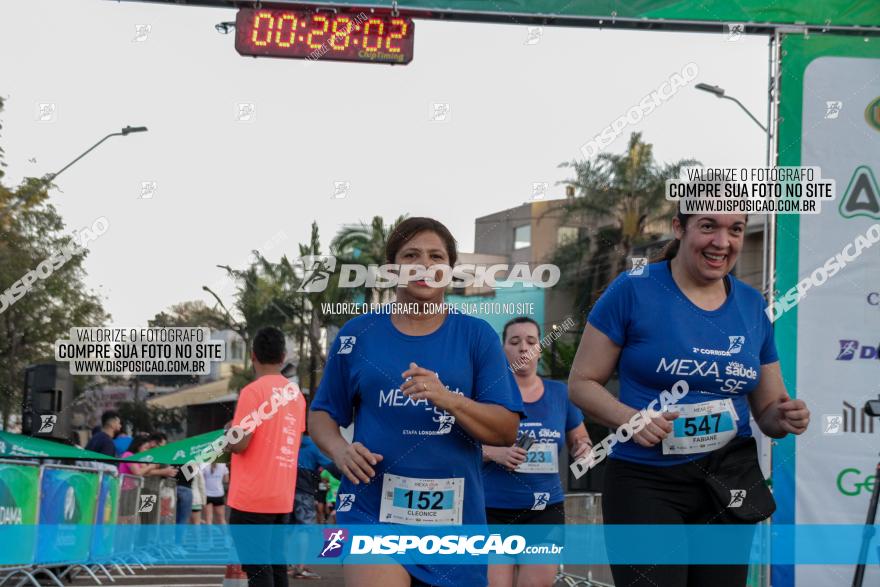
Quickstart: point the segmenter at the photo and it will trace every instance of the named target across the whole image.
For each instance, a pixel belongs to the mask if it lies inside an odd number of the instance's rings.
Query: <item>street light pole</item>
[[[695,86],[697,89],[711,93],[715,95],[720,99],[727,99],[733,101],[766,133],[770,136],[770,133],[766,127],[737,99],[731,96],[726,95],[724,89],[719,87],[703,83],[700,83]]]
[[[762,267],[762,292],[772,303],[772,287],[768,287],[768,283],[772,280],[773,265],[775,260],[768,258],[774,254],[775,248],[773,244],[775,237],[775,218],[771,215],[768,223],[768,215],[763,216],[763,244]],[[767,137],[766,146],[765,165],[768,169],[771,165],[771,145],[773,137],[772,132],[757,119],[738,99],[727,95],[723,88],[705,83],[697,83],[694,88],[713,94],[720,99],[728,99],[737,104],[761,129]],[[771,43],[771,54],[773,48]]]
[[[126,126],[119,132],[109,134],[95,144],[57,172],[46,174],[43,178],[44,182],[48,183],[54,180],[59,175],[96,148],[106,140],[114,136],[127,136],[128,134],[140,132],[145,132],[149,129],[143,126],[139,127]]]
[[[147,127],[139,126],[138,127],[126,126],[118,132],[109,134],[103,138],[90,148],[77,157],[57,172],[45,174],[38,182],[45,186],[52,182],[55,178],[104,142],[111,137],[116,136],[127,136],[128,134],[148,131]],[[20,198],[15,202],[11,203],[6,209],[0,209],[0,219],[12,212],[23,203],[24,199]]]
[[[770,168],[772,163],[772,148],[774,137],[773,133],[770,129],[774,123],[774,109],[778,84],[778,61],[775,53],[778,49],[780,38],[778,28],[770,39],[769,46],[770,57],[769,70],[770,75],[767,120],[766,127],[737,99],[726,95],[723,88],[702,83],[696,84],[697,89],[711,93],[720,98],[728,99],[734,102],[762,129],[766,136],[765,167]],[[776,219],[774,214],[765,214],[763,218],[762,285],[762,293],[766,298],[769,304],[773,303],[775,284],[775,255]],[[760,463],[770,469],[772,478],[772,446],[776,442],[760,433]],[[762,578],[761,585],[770,586],[770,577],[768,572]]]

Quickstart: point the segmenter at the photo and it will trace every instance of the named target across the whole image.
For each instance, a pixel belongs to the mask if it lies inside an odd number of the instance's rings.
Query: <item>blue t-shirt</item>
[[[111,437],[102,430],[98,430],[89,440],[85,447],[86,450],[101,453],[111,457],[116,457],[116,447]]]
[[[113,441],[115,448],[117,457],[123,453],[127,451],[132,441],[132,437],[128,435],[123,434],[116,437]]]
[[[319,467],[329,467],[333,462],[321,452],[310,436],[303,434],[298,454],[297,463],[298,468],[306,469],[317,472]]]
[[[462,524],[485,524],[481,445],[454,421],[454,417],[424,400],[410,400],[399,390],[404,381],[401,376],[411,362],[437,373],[446,387],[477,402],[499,405],[521,414],[523,409],[520,393],[502,350],[498,336],[486,321],[457,313],[448,313],[439,329],[425,336],[408,336],[393,326],[389,313],[371,313],[354,318],[343,326],[332,346],[322,379],[311,407],[312,411],[325,411],[341,426],[346,427],[354,420],[354,440],[384,458],[375,468],[377,476],[369,483],[355,485],[343,477],[337,498],[337,520],[343,524],[378,524],[384,474],[420,479],[463,479]],[[486,584],[486,567],[481,565],[441,566],[406,565],[408,573],[429,584],[450,586]]]
[[[673,280],[668,261],[649,264],[643,276],[620,274],[598,300],[588,317],[588,322],[622,348],[617,366],[620,382],[620,402],[639,410],[645,408],[665,390],[669,392],[676,381],[685,379],[690,390],[677,404],[691,404],[730,398],[737,414],[737,436],[751,436],[747,396],[757,385],[762,365],[778,361],[772,327],[764,312],[766,303],[758,291],[730,275],[730,290],[722,306],[712,311],[703,310],[689,300]],[[706,453],[683,455],[663,455],[661,443],[647,449],[629,440],[614,445],[609,456],[636,463],[665,466],[679,464],[704,457]]]
[[[518,436],[529,435],[536,443],[529,453],[530,465],[539,470],[551,462],[552,457],[548,452],[537,448],[538,444],[546,445],[550,444],[557,457],[556,464],[560,462],[560,452],[566,444],[566,433],[583,423],[583,414],[568,399],[567,384],[543,378],[544,392],[536,402],[524,402],[526,418],[521,421]],[[483,467],[483,476],[486,495],[486,507],[509,509],[543,509],[538,504],[545,506],[562,502],[564,495],[559,472],[542,472],[530,473],[511,471],[493,462],[486,462]]]

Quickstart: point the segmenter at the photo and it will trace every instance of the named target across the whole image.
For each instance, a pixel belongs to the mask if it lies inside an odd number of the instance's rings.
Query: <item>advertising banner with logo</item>
[[[39,467],[35,464],[22,464],[0,461],[0,526],[31,526],[37,524],[38,502],[40,483],[40,474]],[[22,535],[23,540],[3,544],[4,550],[8,550],[11,560],[29,562],[33,560],[34,554],[34,542],[33,529],[30,537]]]
[[[114,461],[118,459],[104,454],[86,450],[75,446],[70,446],[57,442],[4,431],[0,431],[0,457],[22,457],[30,459],[41,458],[71,459],[82,460],[103,460]]]
[[[168,465],[183,465],[189,462],[194,462],[206,452],[211,453],[210,449],[212,444],[224,434],[224,430],[219,429],[213,431],[166,444],[124,458],[125,461],[157,463]]]
[[[836,180],[837,202],[814,215],[779,215],[776,292],[779,297],[807,277],[813,284],[807,295],[774,323],[787,389],[808,404],[812,414],[811,427],[796,443],[791,437],[779,441],[773,449],[773,484],[779,506],[774,524],[864,524],[874,483],[874,469],[880,457],[880,420],[869,418],[864,411],[865,402],[880,395],[880,232],[880,62],[880,39],[859,37],[790,35],[783,38],[780,91],[779,166],[820,166],[822,175]],[[854,571],[853,565],[774,567],[773,586],[814,587],[851,584]],[[880,567],[869,567],[864,585],[880,585]],[[789,545],[773,545],[779,549],[795,548]]]
[[[78,561],[89,557],[90,547],[96,512],[99,490],[99,475],[94,471],[70,467],[44,466],[42,478],[39,510],[41,529],[38,536],[37,561],[42,563]],[[57,525],[45,532],[44,525]]]
[[[92,541],[92,556],[96,558],[109,557],[113,554],[113,547],[115,539],[115,525],[117,524],[120,487],[120,479],[115,475],[104,472],[101,476],[95,522],[96,526]]]

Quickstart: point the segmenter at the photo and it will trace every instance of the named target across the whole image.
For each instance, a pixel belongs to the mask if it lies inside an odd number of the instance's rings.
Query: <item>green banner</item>
[[[0,431],[0,457],[18,457],[41,458],[95,460],[116,460],[116,458],[99,453],[43,439]]]
[[[609,0],[400,0],[397,5],[399,10],[451,15],[491,15],[530,18],[583,18],[602,19],[610,23],[616,19],[645,20],[654,21],[659,28],[684,28],[672,25],[666,26],[665,20],[723,26],[729,23],[748,23],[756,25],[810,25],[840,27],[880,27],[880,2],[873,0],[634,0],[626,2]],[[273,0],[272,5],[350,6],[354,9],[369,7],[389,9],[393,6],[391,0],[335,0],[331,2],[306,2]],[[194,0],[191,4],[197,4],[229,7],[229,0]],[[150,0],[175,4],[180,4],[179,0]]]
[[[177,441],[121,459],[73,446],[69,446],[48,440],[0,431],[0,457],[16,457],[91,460],[144,462],[175,465],[182,465],[192,460],[225,433],[221,428],[214,431]],[[215,462],[224,462],[225,455]]]
[[[805,401],[816,419],[807,434],[796,442],[791,435],[773,442],[773,486],[777,507],[773,524],[862,524],[871,492],[849,495],[840,490],[841,472],[866,471],[858,479],[868,479],[876,461],[876,443],[866,439],[864,401],[876,397],[876,379],[859,370],[859,365],[878,367],[876,359],[864,360],[863,349],[875,347],[877,328],[868,294],[876,288],[878,258],[873,250],[839,268],[840,274],[822,283],[820,290],[805,297],[773,323],[784,378],[791,395]],[[880,44],[877,39],[837,35],[785,35],[782,42],[783,56],[780,85],[779,166],[820,166],[822,176],[836,181],[837,200],[816,215],[783,214],[777,219],[777,296],[781,296],[831,261],[840,264],[840,251],[880,219],[880,193],[873,179],[880,170],[880,125],[875,105],[880,103]],[[840,583],[840,570],[830,565],[774,565],[772,584],[776,587],[815,587]],[[789,558],[800,546],[781,542],[773,545],[774,552]],[[878,585],[879,569],[869,565],[864,585]],[[849,422],[830,433],[829,418],[845,419],[853,405]],[[804,441],[810,442],[808,450],[795,450]]]
[[[193,460],[214,442],[224,434],[224,430],[220,429],[214,431],[177,441],[130,456],[121,460],[128,461],[155,463],[173,465],[182,465]]]
[[[40,484],[39,467],[31,465],[23,465],[7,463],[0,463],[0,525],[28,525],[37,523],[38,501]]]

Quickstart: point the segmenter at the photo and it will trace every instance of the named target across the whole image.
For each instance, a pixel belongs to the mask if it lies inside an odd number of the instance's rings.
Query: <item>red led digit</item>
[[[312,19],[313,23],[322,22],[324,27],[320,29],[312,29],[307,38],[306,41],[309,47],[313,49],[320,49],[323,43],[312,43],[313,35],[324,35],[327,31],[329,27],[329,23],[326,17],[321,15],[314,15]]]
[[[390,32],[390,33],[386,41],[386,49],[392,53],[397,53],[401,51],[401,47],[392,47],[392,41],[403,38],[407,32],[408,26],[404,20],[400,18],[391,19],[391,25],[399,25],[400,29],[398,33]]]
[[[269,11],[262,11],[257,13],[253,21],[251,40],[254,45],[261,47],[267,46],[272,38],[272,31],[274,27],[274,19]],[[261,24],[268,22],[265,33],[265,37],[263,40],[257,39],[260,34]]]
[[[333,22],[332,29],[332,35],[330,41],[330,46],[335,50],[340,51],[349,47],[350,43],[350,34],[353,27],[350,18],[344,16],[340,16]],[[339,23],[345,23],[340,31]],[[341,46],[336,43],[342,42]]]
[[[377,18],[370,18],[364,26],[363,46],[364,50],[372,52],[378,51],[382,46],[382,39],[384,31],[384,24],[382,20]],[[370,24],[377,24],[379,29],[376,47],[371,47],[368,43],[368,38],[370,34]]]
[[[280,47],[288,47],[292,46],[295,40],[295,33],[297,24],[297,20],[295,15],[288,13],[284,13],[279,19],[276,24],[276,28],[275,43]],[[285,34],[285,22],[290,23],[289,29]],[[286,40],[282,40],[282,33],[288,39]]]

